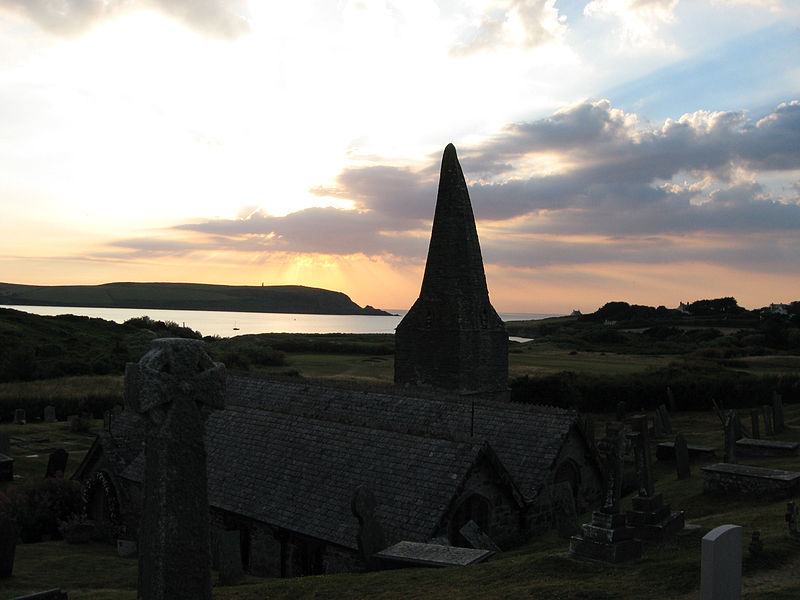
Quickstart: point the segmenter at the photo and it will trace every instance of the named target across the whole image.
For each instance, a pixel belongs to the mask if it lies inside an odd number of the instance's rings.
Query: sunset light
[[[454,142],[470,189],[492,302],[498,311],[544,313],[592,311],[611,300],[674,307],[681,301],[732,295],[748,309],[800,299],[800,43],[800,7],[788,0],[613,1],[499,0],[456,3],[432,0],[267,3],[217,0],[175,3],[158,0],[33,3],[0,0],[0,281],[27,284],[95,284],[118,281],[175,281],[245,285],[297,284],[343,291],[359,304],[389,309],[407,308],[418,295],[433,213],[441,152],[447,143]]]

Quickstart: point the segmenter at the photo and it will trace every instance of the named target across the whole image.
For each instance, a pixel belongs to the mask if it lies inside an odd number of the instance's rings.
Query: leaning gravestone
[[[759,417],[759,413],[758,409],[752,409],[750,412],[751,417],[752,439],[760,439]]]
[[[145,456],[143,502],[139,539],[139,563],[138,596],[141,600],[211,600],[211,588],[206,452],[204,444],[205,420],[211,409],[220,409],[224,406],[225,370],[223,365],[213,362],[205,352],[201,340],[167,338],[154,340],[150,351],[139,361],[136,376],[138,387],[131,407],[145,419]]]
[[[351,509],[359,524],[359,530],[357,536],[357,542],[359,550],[368,568],[372,570],[379,568],[381,562],[374,556],[386,547],[384,532],[375,515],[375,510],[377,502],[372,492],[366,486],[358,486],[351,501]]]
[[[63,478],[66,471],[66,467],[68,459],[68,452],[60,448],[50,454],[46,471],[45,478]]]
[[[56,411],[54,406],[49,405],[44,408],[43,419],[45,423],[51,423],[56,422],[57,418],[56,417]]]
[[[222,585],[232,585],[238,582],[243,577],[244,573],[241,554],[241,534],[239,530],[218,532],[218,541],[219,578]]]
[[[671,412],[675,412],[676,410],[676,405],[674,395],[670,387],[668,385],[667,387],[667,393],[669,408]]]
[[[742,527],[735,525],[722,525],[712,530],[701,539],[701,600],[740,600],[741,596],[742,544]]]
[[[674,446],[676,459],[677,475],[678,479],[688,479],[690,476],[690,465],[688,447],[684,436],[681,432],[676,435]]]
[[[766,405],[762,405],[762,410],[764,422],[764,428],[766,436],[770,436],[774,435],[774,431],[772,423],[772,412],[770,407]]]
[[[6,515],[0,515],[0,578],[7,578],[12,576],[14,562],[17,534],[16,528],[13,522]]]
[[[14,419],[13,424],[26,424],[26,413],[25,409],[19,408],[15,410],[14,415]]]
[[[495,552],[500,552],[501,550],[493,540],[471,519],[459,529],[459,532],[470,545],[475,549],[489,550]]]

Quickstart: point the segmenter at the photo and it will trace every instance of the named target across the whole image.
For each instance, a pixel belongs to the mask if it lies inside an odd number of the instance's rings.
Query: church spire
[[[405,386],[435,388],[464,394],[507,395],[507,334],[504,325],[490,303],[477,232],[467,186],[453,144],[448,144],[443,155],[433,226],[420,296],[396,329],[395,384]]]

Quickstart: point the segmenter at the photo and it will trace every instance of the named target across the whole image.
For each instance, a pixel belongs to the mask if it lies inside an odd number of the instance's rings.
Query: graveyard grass
[[[272,598],[314,599],[329,598],[414,598],[439,599],[458,597],[468,599],[499,598],[587,599],[697,599],[700,579],[700,541],[703,535],[718,525],[731,523],[743,526],[743,599],[800,599],[800,539],[790,538],[784,518],[785,502],[702,494],[701,463],[693,462],[690,480],[677,481],[674,464],[654,460],[656,487],[675,510],[685,510],[686,522],[701,528],[659,546],[645,546],[643,558],[631,564],[615,565],[576,561],[567,556],[568,540],[558,538],[555,530],[480,565],[442,570],[410,569],[361,574],[332,575],[273,581],[247,576],[239,586],[227,587],[214,586],[213,598],[249,600]],[[61,586],[72,598],[109,599],[135,599],[137,560],[119,558],[111,545],[96,543],[72,545],[60,540],[18,546],[13,578],[0,581],[0,600]],[[65,421],[52,424],[0,425],[11,434],[17,486],[41,477],[45,470],[48,448],[65,447],[70,451],[68,473],[72,473],[91,444],[92,433],[72,433]],[[680,412],[672,416],[673,429],[684,433],[689,444],[715,446],[722,453],[722,426],[713,412]],[[800,404],[785,406],[787,430],[775,438],[800,442]],[[794,470],[798,467],[796,458],[746,459],[747,464]],[[759,529],[765,546],[762,554],[753,557],[747,549],[753,530]],[[605,422],[614,415],[595,414],[596,436],[601,438]],[[626,481],[633,481],[632,467],[626,464]],[[623,510],[630,506],[630,492],[623,501]],[[102,427],[102,421],[91,422],[95,431]],[[581,522],[589,521],[589,513],[581,516]]]

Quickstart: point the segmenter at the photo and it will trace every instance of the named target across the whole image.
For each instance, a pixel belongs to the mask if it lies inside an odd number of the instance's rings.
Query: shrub
[[[16,523],[23,542],[27,543],[40,541],[46,536],[59,537],[59,524],[74,515],[81,513],[83,509],[79,482],[61,479],[45,479],[29,488],[24,492],[16,492],[13,497],[4,503],[12,519]],[[8,499],[8,493],[4,496]]]

